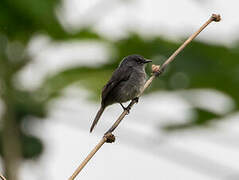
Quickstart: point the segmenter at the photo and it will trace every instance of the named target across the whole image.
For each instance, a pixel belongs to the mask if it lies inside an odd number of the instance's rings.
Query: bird
[[[136,98],[143,88],[146,81],[146,76],[145,67],[147,63],[152,62],[152,60],[146,59],[142,56],[140,55],[135,54],[124,57],[123,59],[120,63],[119,65],[113,73],[110,79],[109,80],[103,88],[101,94],[101,105],[95,117],[90,129],[91,133],[99,120],[106,107],[115,103],[119,103],[122,107],[124,110],[128,110],[121,104],[123,103]]]

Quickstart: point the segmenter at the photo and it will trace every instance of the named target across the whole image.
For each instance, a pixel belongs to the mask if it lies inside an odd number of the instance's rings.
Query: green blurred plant
[[[123,57],[130,54],[140,54],[148,58],[152,58],[155,64],[161,64],[180,44],[157,37],[146,39],[135,33],[129,33],[127,38],[115,41],[108,40],[93,31],[91,27],[84,28],[73,34],[65,32],[55,15],[55,10],[60,4],[60,0],[2,0],[0,4],[0,96],[4,106],[4,112],[1,118],[0,137],[0,152],[3,157],[5,170],[8,180],[17,180],[17,170],[22,158],[36,158],[43,152],[43,144],[39,138],[31,135],[22,128],[23,123],[28,123],[35,117],[42,118],[47,116],[47,104],[53,98],[59,97],[62,90],[73,83],[78,82],[82,88],[85,88],[91,92],[94,99],[99,96],[102,87],[118,64]],[[239,100],[239,67],[237,61],[239,57],[238,49],[231,49],[223,46],[215,45],[210,45],[200,42],[194,42],[177,57],[177,61],[172,64],[161,80],[155,81],[147,93],[153,92],[164,89],[171,90],[184,89],[207,88],[216,89],[230,96],[235,101],[236,109],[238,108]],[[37,34],[44,34],[56,41],[91,39],[107,42],[113,49],[116,53],[107,60],[107,62],[99,67],[78,67],[70,68],[49,77],[35,90],[29,90],[21,89],[16,79],[18,74],[31,60],[26,51],[27,46],[32,37]],[[181,125],[177,125],[166,127],[169,129],[175,129],[207,124],[215,117],[222,117],[226,115],[218,115],[204,109],[194,108],[198,116],[189,123]],[[176,83],[172,85],[171,80],[179,72],[183,72],[183,76],[177,76]],[[185,83],[184,77],[190,80]]]

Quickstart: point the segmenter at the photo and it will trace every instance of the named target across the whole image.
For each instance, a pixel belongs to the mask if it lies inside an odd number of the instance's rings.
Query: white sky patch
[[[214,124],[215,126],[220,128],[224,130],[226,130],[230,132],[234,132],[239,135],[239,124],[238,126],[239,118],[239,113],[237,110],[237,112],[227,116],[228,117],[225,117],[224,121],[222,121],[218,123]]]
[[[198,139],[194,137],[192,138],[188,137],[181,138],[175,137],[174,139],[169,142],[173,143],[176,146],[186,150],[189,151],[193,152],[199,155],[199,156],[203,156],[218,163],[226,165],[239,171],[238,163],[239,161],[239,157],[237,152],[232,148],[231,147],[218,145],[214,143],[205,141],[205,139]],[[182,140],[183,138],[183,142]]]
[[[75,31],[81,27],[87,25],[92,25],[98,33],[99,32],[105,36],[113,39],[125,36],[129,30],[133,30],[145,36],[159,35],[176,40],[180,37],[183,37],[193,33],[203,23],[209,18],[212,13],[220,13],[222,16],[222,22],[211,25],[198,37],[198,39],[209,42],[228,44],[230,44],[236,40],[234,36],[238,37],[239,22],[237,19],[237,9],[239,2],[235,0],[230,1],[230,3],[224,0],[219,0],[203,1],[199,2],[190,0],[183,0],[177,1],[173,0],[163,1],[146,0],[128,1],[117,1],[103,0],[101,1],[97,0],[86,2],[82,0],[68,0],[63,2],[63,5],[58,12],[59,18],[67,28],[72,31]]]
[[[80,40],[61,42],[51,42],[50,40],[46,40],[46,37],[42,36],[33,38],[29,45],[29,54],[34,57],[34,61],[41,61],[45,62],[48,61],[46,68],[53,68],[49,70],[52,70],[60,68],[64,68],[73,67],[77,65],[97,66],[105,62],[108,57],[108,48],[106,43],[104,43],[92,40]]]
[[[225,94],[219,91],[211,89],[197,89],[193,90],[189,90],[181,92],[182,95],[190,102],[192,106],[208,110],[217,114],[222,115],[228,113],[234,109],[234,102],[232,98]]]
[[[106,62],[110,54],[109,52],[109,48],[106,43],[102,43],[95,41],[80,41],[58,42],[53,42],[48,38],[44,36],[38,36],[33,38],[29,45],[29,53],[33,60],[19,73],[18,78],[22,85],[21,86],[25,88],[33,89],[39,86],[47,75],[52,75],[65,69],[69,68],[73,68],[79,66],[98,66]]]
[[[138,118],[142,117],[140,118],[143,120],[139,122],[141,122],[154,123],[152,124],[158,125],[162,125],[174,123],[181,123],[188,122],[193,115],[191,111],[191,108],[189,104],[182,98],[174,93],[170,92],[161,91],[156,93],[150,94],[144,97],[140,98],[140,101],[145,102],[137,104],[137,110],[138,108],[142,109],[138,111]],[[136,113],[133,115],[137,117]],[[147,117],[150,115],[150,118]],[[145,104],[149,104],[145,106]]]

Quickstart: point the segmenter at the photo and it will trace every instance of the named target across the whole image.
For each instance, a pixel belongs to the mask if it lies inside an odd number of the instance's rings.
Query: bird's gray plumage
[[[111,78],[104,87],[103,86],[101,97],[102,95],[101,107],[97,114],[91,127],[90,132],[92,131],[94,127],[97,123],[105,108],[110,105],[116,103],[121,103],[126,102],[135,98],[139,94],[143,87],[146,81],[145,64],[152,61],[150,61],[145,59],[141,56],[139,55],[132,55],[125,57],[121,62],[118,68],[113,73]]]

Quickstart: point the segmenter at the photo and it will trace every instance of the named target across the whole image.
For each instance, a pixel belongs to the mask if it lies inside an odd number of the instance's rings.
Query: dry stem
[[[209,20],[208,20],[192,35],[169,57],[164,63],[162,66],[157,69],[159,71],[154,71],[153,69],[153,73],[152,75],[147,81],[145,84],[143,89],[138,96],[139,98],[143,93],[150,85],[154,79],[163,73],[165,69],[174,59],[190,42],[205,28],[213,21],[217,22],[221,20],[220,15],[212,14],[212,15]],[[88,162],[101,147],[105,142],[110,143],[114,142],[115,140],[115,138],[113,134],[112,133],[118,126],[119,124],[122,120],[128,113],[128,112],[137,101],[134,98],[127,107],[122,113],[119,117],[111,127],[105,134],[98,144],[95,147],[80,165],[69,179],[70,180],[74,180],[75,178],[80,172]]]
[[[6,180],[6,178],[2,175],[0,173],[0,179],[2,180]]]

